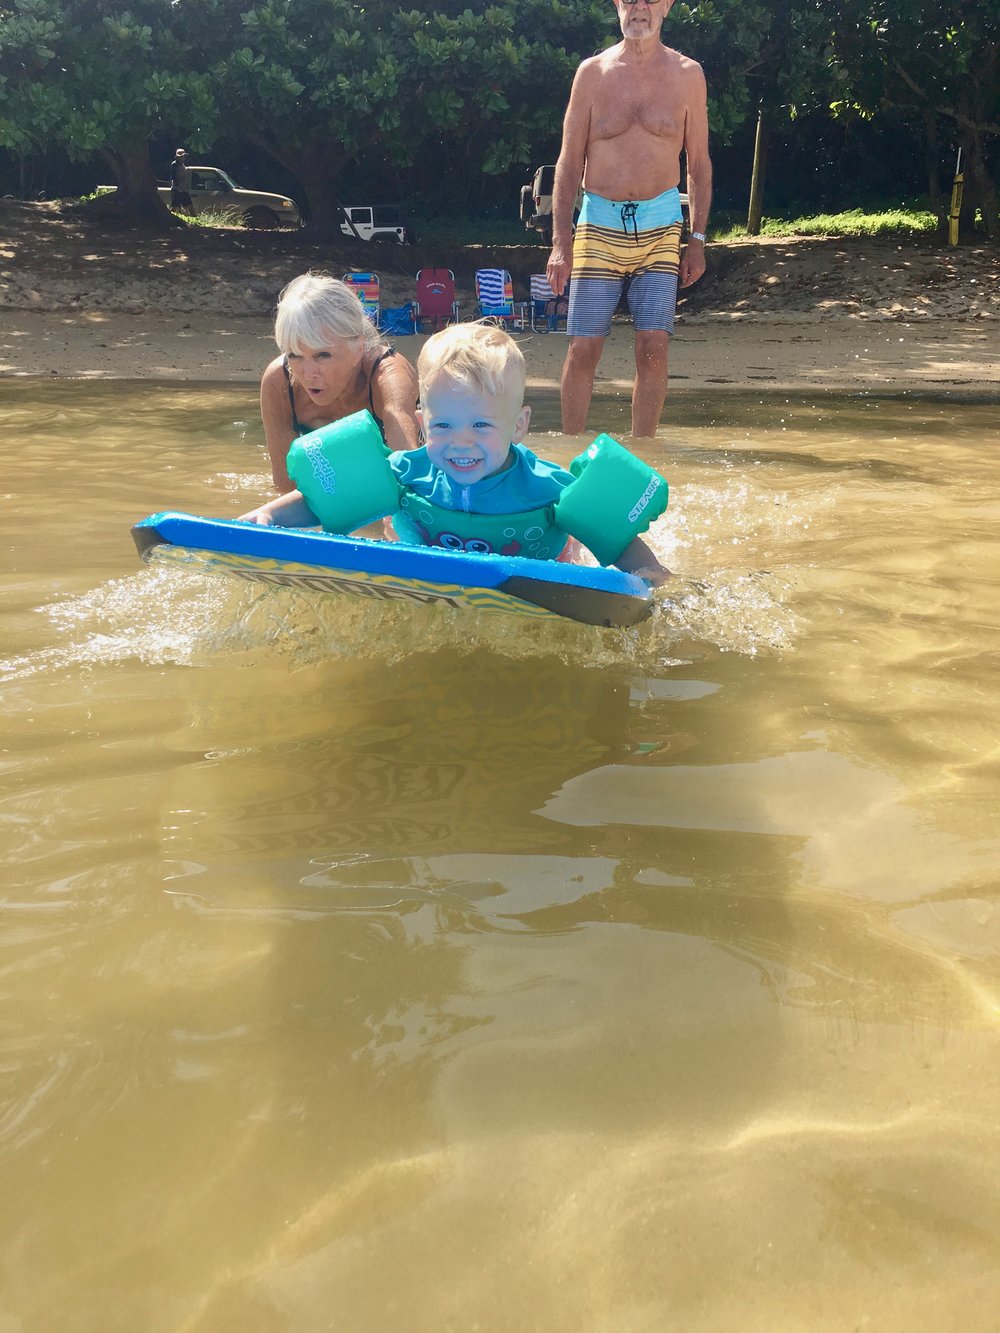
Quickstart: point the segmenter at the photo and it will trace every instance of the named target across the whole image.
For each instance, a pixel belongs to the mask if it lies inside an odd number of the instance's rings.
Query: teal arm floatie
[[[570,469],[577,479],[564,490],[554,508],[555,519],[559,527],[585,544],[604,565],[613,564],[635,538],[643,533],[667,509],[668,489],[666,480],[639,458],[605,433],[596,438],[586,451],[571,462]]]
[[[351,415],[295,440],[289,451],[287,461],[288,473],[302,494],[309,508],[328,532],[346,533],[395,511],[399,506],[400,489],[388,461],[388,451],[374,417],[366,410]]]

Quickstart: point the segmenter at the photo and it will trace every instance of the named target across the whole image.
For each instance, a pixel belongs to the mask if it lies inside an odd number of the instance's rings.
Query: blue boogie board
[[[380,600],[399,600],[541,617],[560,616],[588,624],[609,627],[631,627],[651,615],[654,603],[648,587],[640,578],[614,568],[588,567],[519,557],[478,554],[337,536],[319,531],[264,526],[195,516],[178,512],[162,512],[146,518],[131,529],[138,551],[144,561],[165,559],[231,574],[249,581],[309,590],[342,592]]]

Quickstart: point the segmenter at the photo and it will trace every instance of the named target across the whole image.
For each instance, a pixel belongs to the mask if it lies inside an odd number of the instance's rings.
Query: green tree
[[[980,205],[990,239],[1000,238],[997,189],[990,170],[990,152],[996,136],[1000,135],[1000,9],[990,0],[841,0],[842,12],[837,34],[838,55],[848,88],[845,104],[871,116],[886,108],[898,109],[918,126],[923,125],[933,146],[945,135],[962,147],[969,200]]]
[[[195,143],[210,143],[216,119],[208,75],[194,68],[179,22],[178,6],[159,0],[0,0],[0,144],[23,154],[55,142],[77,159],[97,153],[106,161],[118,184],[117,206],[130,215],[166,224],[173,220],[158,194],[148,146],[150,137],[157,132],[183,133]]]
[[[829,105],[837,80],[832,43],[832,14],[829,7],[812,0],[701,0],[701,4],[677,0],[663,29],[668,42],[698,59],[705,69],[708,86],[710,121],[714,138],[726,144],[749,119],[759,117],[757,176],[762,180],[770,134],[780,122],[796,121],[806,112]]]
[[[268,0],[249,6],[245,0],[210,0],[189,9],[204,48],[213,51],[213,82],[227,121],[239,124],[242,135],[287,168],[303,185],[314,227],[329,229],[338,226],[339,202],[357,164],[377,159],[396,169],[410,167],[432,144],[441,144],[444,160],[474,161],[476,170],[495,175],[532,160],[539,139],[549,139],[561,120],[569,84],[581,53],[590,54],[608,23],[607,0],[499,0],[475,11],[462,0],[443,0],[405,10],[393,0]]]

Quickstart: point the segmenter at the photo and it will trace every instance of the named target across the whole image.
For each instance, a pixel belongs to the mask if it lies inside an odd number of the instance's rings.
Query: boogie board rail
[[[581,566],[516,557],[460,552],[338,536],[311,530],[268,527],[244,522],[206,518],[173,510],[148,516],[131,529],[139,556],[147,562],[161,545],[195,557],[203,554],[211,567],[245,579],[344,592],[371,597],[391,597],[532,615],[557,615],[583,623],[608,627],[628,627],[643,622],[652,612],[654,603],[647,585],[638,577],[613,568]]]

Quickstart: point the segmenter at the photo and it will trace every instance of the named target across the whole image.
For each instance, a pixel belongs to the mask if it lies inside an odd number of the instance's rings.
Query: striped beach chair
[[[475,277],[476,295],[481,318],[517,330],[523,330],[526,324],[525,303],[515,303],[513,296],[513,282],[508,270],[500,268],[476,270]]]
[[[343,275],[343,282],[354,290],[366,314],[377,327],[380,309],[380,280],[377,274],[370,272],[350,272]]]
[[[568,308],[568,289],[560,296],[555,295],[544,273],[530,274],[529,283],[530,295],[529,312],[532,331],[540,332],[557,331],[561,319],[564,327]]]

